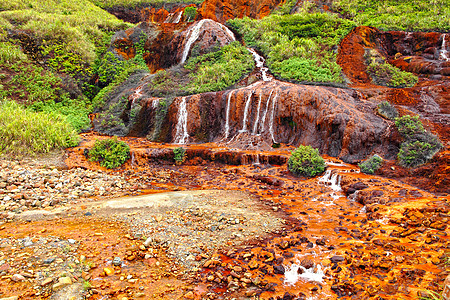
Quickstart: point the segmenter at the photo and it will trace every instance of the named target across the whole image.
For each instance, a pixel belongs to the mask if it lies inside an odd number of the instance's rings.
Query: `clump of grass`
[[[186,157],[186,150],[182,147],[178,147],[174,149],[173,148],[174,158],[175,162],[180,164],[183,163]]]
[[[12,44],[9,42],[0,42],[0,65],[4,65],[9,66],[14,64],[18,62],[24,62],[28,60],[27,56],[22,52],[19,46]]]
[[[384,101],[377,105],[377,110],[378,114],[387,119],[392,120],[393,120],[398,117],[398,112],[396,108],[387,101]]]
[[[100,165],[109,169],[117,168],[126,162],[130,156],[130,148],[125,142],[119,141],[116,137],[112,139],[97,140],[92,148],[89,150],[88,155],[90,161],[95,161],[100,163]]]
[[[35,112],[26,109],[22,106],[12,101],[2,100],[0,103],[0,154],[17,155],[34,155],[40,153],[46,153],[52,150],[76,146],[78,144],[79,138],[76,132],[67,122],[63,116],[53,113]]]
[[[341,73],[341,68],[336,62],[336,49],[343,37],[347,35],[355,25],[352,21],[341,19],[335,15],[327,13],[311,13],[303,12],[290,15],[271,15],[259,20],[255,20],[248,18],[229,20],[227,24],[242,35],[247,45],[259,49],[267,59],[268,66],[272,72],[280,78],[300,82],[324,82],[343,83],[344,79]]]

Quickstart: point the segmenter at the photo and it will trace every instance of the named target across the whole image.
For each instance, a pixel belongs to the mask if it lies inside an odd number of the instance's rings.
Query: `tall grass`
[[[50,113],[41,113],[33,112],[24,108],[20,105],[14,102],[3,99],[0,103],[0,154],[19,155],[33,155],[39,153],[45,153],[55,149],[61,149],[78,145],[79,138],[76,132],[61,115]]]

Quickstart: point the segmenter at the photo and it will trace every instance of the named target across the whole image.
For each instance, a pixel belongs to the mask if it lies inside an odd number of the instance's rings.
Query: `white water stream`
[[[249,95],[246,102],[244,110],[243,122],[243,126],[241,130],[238,132],[246,132],[247,130],[247,118],[250,105],[252,94],[253,96],[253,90]]]
[[[439,55],[439,60],[449,61],[450,59],[448,56],[448,52],[447,48],[446,41],[447,34],[443,34],[442,44],[441,49]]]
[[[259,120],[260,109],[261,105],[262,96],[260,93],[259,98],[257,109],[257,113],[255,122],[253,128],[253,132],[252,132],[254,136],[256,133],[257,127]]]
[[[230,131],[229,124],[229,120],[230,108],[232,92],[231,91],[228,95],[227,103],[226,114],[225,132],[225,139],[227,139],[229,135],[229,129]]]
[[[273,99],[272,104],[272,112],[270,120],[269,131],[271,135],[273,143],[277,143],[274,136],[274,128],[273,130],[274,121],[275,107],[278,97],[278,92]]]
[[[177,144],[186,144],[188,140],[189,136],[188,132],[187,131],[187,114],[186,101],[186,97],[182,97],[182,99],[179,106],[178,113],[178,119],[176,127],[176,132],[174,142]]]
[[[260,71],[262,76],[263,81],[270,81],[274,78],[270,75],[268,75],[268,68],[266,67],[264,67],[265,59],[257,53],[254,49],[250,48],[247,48],[247,49],[252,55],[255,61],[257,69],[258,67]]]
[[[214,22],[213,20],[209,19],[202,19],[197,23],[190,28],[188,33],[186,35],[186,41],[184,47],[180,64],[183,64],[186,60],[188,56],[190,50],[193,44],[199,37],[201,28],[202,28],[205,22]],[[224,31],[232,41],[235,41],[235,37],[232,31],[230,30],[225,26],[219,23],[217,23]]]

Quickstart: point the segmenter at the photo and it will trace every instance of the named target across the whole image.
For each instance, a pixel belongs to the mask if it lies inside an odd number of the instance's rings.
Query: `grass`
[[[16,155],[23,156],[49,152],[55,149],[59,149],[76,146],[78,144],[79,138],[76,132],[63,116],[54,113],[36,112],[26,109],[22,106],[14,102],[3,99],[0,103],[0,154]]]
[[[195,3],[199,4],[203,2],[202,0],[92,0],[90,1],[99,7],[106,9],[116,7],[140,7],[148,5],[151,6],[158,6],[170,3]]]
[[[229,26],[241,34],[246,44],[261,51],[266,58],[270,69],[277,77],[298,82],[324,82],[343,83],[344,79],[341,73],[341,68],[336,62],[336,50],[340,42],[351,30],[355,26],[354,22],[338,18],[335,14],[323,13],[311,13],[303,11],[303,12],[290,15],[271,15],[259,20],[254,20],[249,18],[235,19],[228,21]]]
[[[383,30],[423,31],[438,31],[445,32],[450,30],[450,3],[446,0],[433,0],[429,1],[421,0],[407,0],[403,1],[391,0],[382,1],[374,0],[334,0],[332,6],[334,10],[339,12],[359,25],[373,26]]]

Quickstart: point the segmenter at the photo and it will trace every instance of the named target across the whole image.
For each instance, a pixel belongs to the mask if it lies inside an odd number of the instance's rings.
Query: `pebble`
[[[119,257],[115,257],[112,262],[113,265],[116,266],[121,266],[122,262],[121,258]]]
[[[14,274],[11,278],[11,280],[16,281],[14,282],[24,281],[26,280],[25,277],[19,274]]]

